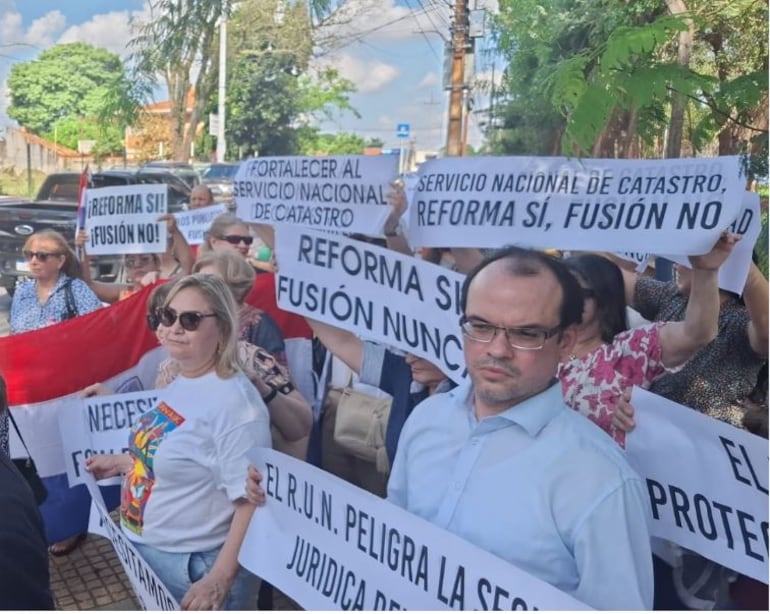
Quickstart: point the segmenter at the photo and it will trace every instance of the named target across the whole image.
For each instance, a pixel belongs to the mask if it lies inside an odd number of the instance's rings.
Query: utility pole
[[[463,156],[463,126],[465,82],[465,58],[472,45],[469,35],[469,13],[467,0],[455,0],[453,22],[451,28],[451,46],[449,50],[451,54],[451,62],[449,86],[450,93],[449,98],[448,121],[446,156]]]
[[[220,17],[219,50],[218,100],[217,115],[218,115],[217,130],[216,157],[216,162],[224,162],[226,153],[225,120],[226,75],[227,32],[227,1],[222,4],[222,13]]]

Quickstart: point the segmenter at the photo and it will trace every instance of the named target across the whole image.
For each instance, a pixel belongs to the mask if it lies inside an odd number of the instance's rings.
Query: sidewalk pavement
[[[89,534],[87,538],[78,548],[68,555],[59,557],[49,556],[51,585],[57,610],[137,610],[141,609],[110,541],[100,536]],[[274,610],[302,610],[299,606],[276,589],[274,596]]]

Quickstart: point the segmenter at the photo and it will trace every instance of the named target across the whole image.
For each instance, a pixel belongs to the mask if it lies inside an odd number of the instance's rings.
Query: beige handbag
[[[349,385],[343,388],[330,388],[328,402],[334,402],[334,397],[338,396],[336,407],[336,419],[334,429],[334,440],[345,451],[359,458],[375,464],[378,472],[387,473],[390,467],[385,444],[385,437],[392,400],[388,398],[379,398],[357,391]]]

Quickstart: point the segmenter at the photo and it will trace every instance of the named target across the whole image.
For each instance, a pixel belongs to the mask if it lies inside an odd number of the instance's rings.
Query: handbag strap
[[[16,422],[10,409],[8,409],[7,412],[9,416],[12,425],[27,454],[28,458],[32,458],[32,457],[18,427]]]
[[[67,320],[78,316],[77,306],[72,288],[72,278],[70,278],[65,281],[64,288],[64,295],[67,313],[66,311]]]

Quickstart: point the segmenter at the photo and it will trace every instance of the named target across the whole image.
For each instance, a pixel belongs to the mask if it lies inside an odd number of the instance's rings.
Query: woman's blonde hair
[[[237,304],[242,304],[245,298],[252,288],[256,274],[254,268],[237,252],[229,250],[225,251],[212,251],[200,256],[193,266],[193,272],[197,273],[207,266],[213,266],[217,269],[227,285],[230,289]]]
[[[63,265],[60,271],[72,278],[82,278],[81,265],[72,249],[71,249],[66,240],[60,233],[52,229],[43,229],[29,236],[23,246],[23,250],[29,250],[34,240],[41,239],[47,240],[53,242],[57,245],[56,250],[57,254],[64,256],[65,260]]]
[[[237,353],[238,320],[237,309],[232,293],[219,276],[197,273],[182,277],[174,281],[163,304],[165,309],[178,293],[186,289],[193,289],[198,291],[206,301],[212,313],[216,314],[216,322],[221,337],[216,352],[215,371],[222,378],[229,378],[240,369]]]
[[[248,229],[248,224],[244,221],[231,213],[224,213],[214,218],[209,228],[204,234],[204,241],[199,248],[199,253],[203,254],[214,251],[211,242],[211,238],[220,238],[224,237],[228,227],[235,225],[242,225]]]

